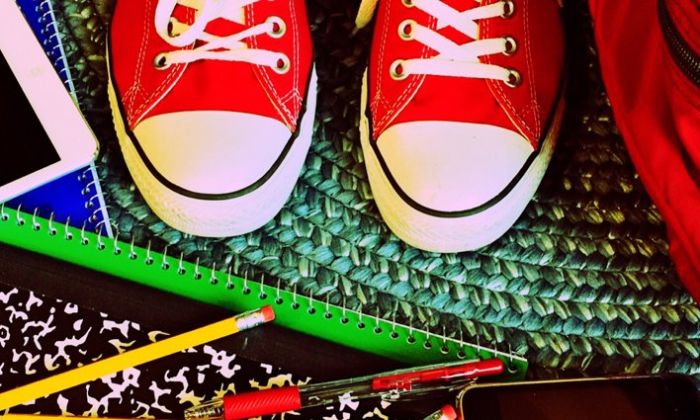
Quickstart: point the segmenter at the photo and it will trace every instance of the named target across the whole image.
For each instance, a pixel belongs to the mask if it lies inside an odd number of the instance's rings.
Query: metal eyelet
[[[505,51],[502,53],[507,56],[512,56],[517,50],[517,44],[516,40],[512,37],[511,36],[507,36],[503,38],[505,42]]]
[[[509,87],[514,88],[520,86],[522,82],[522,78],[520,74],[517,70],[511,69],[509,71],[508,79],[503,82]]]
[[[411,19],[407,19],[400,23],[398,30],[399,35],[401,39],[408,41],[413,40],[413,32],[414,28],[417,23]]]
[[[278,74],[284,74],[288,72],[290,68],[291,64],[289,58],[285,55],[281,55],[274,66],[272,67],[274,71]]]
[[[403,5],[408,8],[414,7],[414,5],[413,0],[402,0]]]
[[[398,81],[406,79],[408,75],[404,70],[403,65],[404,61],[400,59],[393,61],[390,67],[390,74],[393,79]]]
[[[515,2],[512,0],[501,0],[504,4],[504,11],[502,15],[500,16],[503,18],[509,18],[513,16],[515,12]]]
[[[159,70],[164,70],[168,68],[171,64],[167,61],[167,57],[165,53],[161,53],[157,55],[156,56],[153,61],[154,67]]]
[[[168,22],[167,32],[170,37],[175,37],[177,34],[174,33],[175,21],[174,17],[173,19],[172,17]]]
[[[272,30],[268,32],[268,35],[273,38],[281,38],[286,32],[286,24],[282,18],[275,16],[271,16],[273,17],[268,18],[266,22],[272,24]]]

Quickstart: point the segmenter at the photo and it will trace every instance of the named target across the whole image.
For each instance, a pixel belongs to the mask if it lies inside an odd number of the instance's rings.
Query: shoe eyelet
[[[281,55],[280,57],[272,68],[278,74],[284,74],[288,72],[291,66],[291,64],[289,58],[285,55]]]
[[[408,41],[413,40],[413,32],[414,28],[417,23],[413,19],[408,19],[401,22],[398,28],[398,32],[401,39]]]
[[[503,38],[505,42],[505,49],[502,53],[507,56],[511,56],[515,54],[518,48],[516,40],[512,37],[511,36],[507,36]]]
[[[172,64],[167,61],[167,57],[165,53],[160,53],[154,58],[153,63],[154,67],[159,70],[164,70],[170,67],[171,65]]]
[[[504,10],[503,14],[500,16],[503,18],[509,18],[513,16],[515,12],[515,2],[512,0],[502,0],[504,7],[503,5]]]
[[[173,37],[174,35],[174,25],[173,18],[172,18],[168,21],[167,32],[168,36]]]
[[[398,59],[393,62],[390,67],[390,75],[393,79],[398,81],[406,79],[408,75],[405,71],[403,65],[405,60]]]
[[[521,85],[522,81],[522,78],[520,73],[517,70],[509,69],[508,79],[504,81],[505,82],[503,83],[512,88],[515,88]]]
[[[414,5],[413,0],[402,0],[403,5],[408,8],[414,7]]]
[[[267,19],[267,23],[271,23],[272,29],[268,33],[269,36],[273,38],[281,38],[286,32],[286,24],[282,18],[274,16]]]

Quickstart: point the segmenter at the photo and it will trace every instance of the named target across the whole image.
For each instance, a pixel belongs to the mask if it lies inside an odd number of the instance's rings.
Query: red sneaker
[[[361,137],[369,178],[377,204],[386,222],[396,235],[411,245],[431,251],[455,252],[473,249],[489,244],[511,227],[532,197],[550,161],[563,113],[564,36],[559,4],[554,0],[383,0],[379,4],[369,66],[363,91]],[[371,15],[375,0],[363,0],[357,26],[362,26]]]
[[[312,44],[304,0],[159,0],[127,1],[118,1],[113,16],[108,52],[110,76],[109,95],[116,129],[125,160],[141,193],[157,215],[177,229],[200,236],[226,236],[240,234],[256,229],[274,217],[291,193],[310,145],[316,102],[316,78],[312,62]]]

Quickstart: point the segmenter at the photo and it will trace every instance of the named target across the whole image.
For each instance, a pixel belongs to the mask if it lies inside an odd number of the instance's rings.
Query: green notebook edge
[[[241,278],[226,272],[193,263],[79,229],[51,220],[0,206],[0,242],[88,268],[136,283],[237,312],[242,312],[269,305],[274,308],[278,325],[348,347],[412,365],[422,365],[460,360],[499,358],[509,367],[502,380],[524,380],[529,365],[524,358],[423,331],[283,290],[274,285]]]

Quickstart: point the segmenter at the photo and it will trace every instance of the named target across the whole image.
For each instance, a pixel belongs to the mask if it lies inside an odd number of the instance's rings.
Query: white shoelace
[[[247,28],[239,33],[221,37],[210,34],[205,31],[208,24],[214,20],[221,18],[240,24],[245,24],[244,7],[262,0],[159,0],[156,8],[155,19],[155,28],[160,37],[170,45],[181,49],[161,53],[153,60],[157,68],[164,68],[173,64],[188,63],[200,60],[218,60],[243,62],[270,67],[278,73],[285,73],[290,67],[289,59],[284,53],[249,48],[245,42],[247,38],[264,34],[274,37],[282,37],[287,28],[284,22],[280,17],[270,17],[264,23]],[[172,17],[177,4],[196,10],[196,16],[191,26]],[[182,49],[196,42],[202,44],[192,49]]]
[[[403,7],[415,7],[437,19],[437,30],[449,26],[473,40],[461,45],[453,41],[432,29],[421,25],[412,20],[403,20],[398,29],[398,35],[407,42],[416,41],[438,52],[433,58],[409,58],[398,60],[392,63],[390,71],[393,78],[399,80],[404,79],[412,74],[418,74],[499,80],[511,86],[517,86],[520,82],[520,74],[515,70],[481,62],[481,57],[496,54],[513,54],[517,46],[516,41],[510,37],[486,39],[479,39],[479,20],[508,16],[513,13],[514,2],[506,0],[483,6],[478,6],[465,11],[458,11],[439,0],[403,0]],[[361,28],[367,25],[373,16],[378,0],[362,0],[356,21],[357,26]]]

